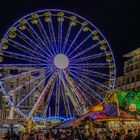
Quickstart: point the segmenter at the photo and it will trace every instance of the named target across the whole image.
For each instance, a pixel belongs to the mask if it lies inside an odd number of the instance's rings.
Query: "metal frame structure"
[[[63,10],[53,9],[45,9],[47,10],[42,10],[31,13],[23,17],[13,24],[6,33],[0,43],[0,68],[13,67],[28,67],[33,69],[26,72],[9,76],[3,76],[0,80],[0,85],[3,91],[3,92],[10,104],[21,115],[26,118],[32,118],[40,109],[42,117],[58,116],[60,117],[69,118],[84,114],[93,105],[103,102],[107,92],[114,88],[115,84],[116,70],[114,57],[112,51],[108,42],[99,29],[86,19],[74,13]],[[6,85],[11,79],[28,76],[34,72],[38,72],[41,74],[36,77],[32,77],[23,84],[18,85],[11,90],[7,91]],[[18,102],[16,102],[10,99],[10,92],[15,93],[24,87],[36,82],[38,79],[38,82],[35,87],[31,88],[29,92],[25,95],[23,99]],[[37,100],[31,110],[29,110],[27,115],[20,107],[24,101],[33,96],[38,88],[41,89]],[[54,63],[54,59],[56,56],[63,54],[68,60],[67,67],[60,69]],[[62,65],[61,61],[63,61],[63,58],[58,62]],[[51,107],[51,115],[49,110]]]

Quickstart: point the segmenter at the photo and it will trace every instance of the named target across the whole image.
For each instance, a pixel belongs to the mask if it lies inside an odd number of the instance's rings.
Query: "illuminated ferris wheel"
[[[18,113],[24,117],[29,118],[37,116],[45,117],[56,116],[67,118],[73,117],[84,114],[92,106],[103,102],[108,91],[114,88],[116,71],[114,57],[110,47],[107,41],[101,32],[90,22],[84,18],[74,13],[62,10],[52,9],[47,10],[41,10],[24,16],[11,26],[1,41],[0,48],[0,68],[3,70],[12,70],[11,73],[3,74],[1,77],[0,82],[3,93],[6,97],[10,104]],[[10,89],[8,85],[15,81],[17,82]]]

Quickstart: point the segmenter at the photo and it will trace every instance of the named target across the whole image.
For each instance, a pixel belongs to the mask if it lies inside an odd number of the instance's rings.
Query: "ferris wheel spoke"
[[[62,25],[63,27],[63,22],[61,20],[58,25],[58,46],[57,44],[58,48],[58,53],[59,51],[62,52],[62,38],[63,34],[62,36],[63,32],[63,28]]]
[[[28,93],[16,106],[17,109],[30,95],[34,93],[38,86],[39,86],[44,82],[45,78],[39,83],[39,84],[35,86],[35,88]]]
[[[8,54],[8,55],[12,55],[14,57],[15,55],[18,59],[22,59],[21,58],[26,60],[27,61],[29,61],[29,59],[33,59],[36,63],[36,59],[37,60],[41,63],[41,62],[44,63],[42,62],[46,63],[46,61],[42,59],[36,58],[29,56],[16,53],[8,51],[1,50],[1,52]],[[9,56],[9,57],[10,57],[11,56]],[[27,58],[28,58],[28,59],[27,59]]]
[[[71,25],[70,23],[66,34],[66,35],[63,46],[63,54],[65,51],[65,49],[67,45],[67,41],[68,42],[71,31],[72,26]]]
[[[76,87],[74,82],[72,78],[65,72],[67,71],[63,71],[63,72],[68,83],[71,88],[72,90],[73,88],[73,91],[80,103],[81,103],[85,102],[83,101],[83,97],[82,97],[77,89],[77,87]]]
[[[102,53],[97,53],[92,55],[81,57],[76,59],[72,58],[70,58],[70,62],[75,63],[82,62],[86,61],[86,62],[90,60],[96,60],[96,58],[100,58],[105,56],[107,54],[105,53],[110,53],[108,52],[104,52]]]
[[[90,92],[87,92],[87,87],[85,86],[85,84],[83,84],[83,82],[82,83],[78,81],[78,82],[76,81],[76,83],[79,88],[79,89],[83,90],[80,92],[85,91],[86,95],[85,95],[85,98],[87,98],[88,101],[89,102],[89,105],[92,105],[91,101],[90,100],[93,97],[97,101],[100,103],[101,101],[96,96],[93,96],[93,93],[91,93],[91,89]],[[87,95],[88,94],[88,95]],[[87,95],[87,96],[86,95]]]
[[[20,101],[16,106],[17,109],[20,105],[21,104],[32,94],[33,94],[38,87],[44,82],[46,78],[44,78],[40,83],[39,81],[39,85],[38,83],[34,88],[35,89],[33,89]]]
[[[96,99],[98,97],[99,98],[98,101],[99,99],[103,101],[103,97],[100,96],[97,92],[92,89],[87,85],[82,81],[84,80],[79,80],[80,78],[76,76],[76,75],[69,71],[69,73],[77,79],[79,79],[77,80],[85,86],[83,87],[85,87],[94,93],[95,93],[95,95],[93,95]],[[96,95],[97,97],[94,96]]]
[[[67,105],[68,108],[67,108],[69,116],[72,117],[71,109],[70,108],[70,104],[68,98],[67,92],[65,88],[63,87],[64,92],[61,94],[66,94],[64,96],[66,97],[66,101]]]
[[[86,53],[97,47],[98,47],[99,43],[99,42],[95,44],[90,47],[89,47],[83,51],[77,54],[70,58],[71,59],[73,59],[79,56],[81,56],[81,55]]]
[[[42,63],[37,60],[36,61],[31,59],[28,59],[28,60],[25,58],[20,57],[18,56],[17,58],[17,56],[6,54],[8,55],[4,54],[2,55],[8,58],[13,58],[19,60],[23,60],[27,62],[40,64]]]
[[[52,45],[46,31],[44,28],[44,26],[41,21],[39,17],[39,26],[40,26],[42,30],[42,34],[44,34],[43,38],[44,37],[45,44],[49,44],[48,43],[50,44],[45,46],[47,50],[50,54],[51,58],[52,57],[55,55],[51,52],[51,48],[50,50],[49,45],[50,45],[52,49]],[[47,48],[47,46],[48,46],[48,47]]]
[[[69,116],[72,117],[70,109],[70,105],[69,104],[67,92],[61,80],[61,78],[63,75],[62,71],[61,73],[60,71],[59,78],[59,91],[58,92],[62,94],[62,96],[63,100],[66,113],[67,119]],[[59,98],[58,103],[59,105],[60,99],[60,94],[58,94],[58,100]],[[59,109],[61,107],[58,107],[58,111]]]
[[[50,81],[51,82],[53,78],[55,73],[53,74],[52,74],[48,81],[48,82],[44,89],[40,95],[34,106],[31,110],[28,115],[28,118],[29,120],[37,107],[43,96],[46,92],[46,91],[50,85]]]
[[[55,80],[53,84],[51,87],[50,92],[48,92],[47,102],[46,100],[44,109],[43,113],[43,116],[46,117],[46,113],[47,114],[50,103],[51,99],[53,95],[54,88],[55,84]]]
[[[54,44],[52,45],[52,49],[53,49],[55,55],[58,53],[57,44],[56,44],[56,37],[55,36],[54,28],[53,29],[52,18],[50,19],[50,22],[48,22],[48,28],[49,28],[50,38],[51,38],[51,44]],[[53,47],[55,47],[53,48]],[[54,49],[55,48],[55,49]]]
[[[37,44],[30,38],[22,32],[21,31],[17,29],[17,30],[21,35],[21,37],[18,33],[17,36],[21,39],[27,44],[31,47],[32,47],[32,49],[36,51],[37,52],[39,53],[37,54],[41,54],[43,51],[43,54],[46,54],[47,56],[51,56],[47,53],[49,52],[47,52],[38,44]],[[23,46],[23,45],[22,44],[22,46]],[[27,48],[27,47],[26,46],[26,48]]]
[[[67,51],[66,50],[66,54],[67,56],[72,47],[75,42],[79,36],[83,28],[83,26],[82,26],[79,31],[70,45]]]
[[[101,103],[102,100],[103,102],[103,97],[99,96],[101,95],[98,96],[98,93],[84,83],[83,79],[79,78],[81,80],[77,81],[79,82],[79,87],[80,85],[81,89],[85,90],[84,89],[91,91],[90,92],[86,92],[89,96],[90,94],[90,97],[94,98],[94,99],[100,103]],[[75,78],[78,78],[76,75]],[[95,95],[94,96],[94,94],[95,94]]]
[[[68,58],[69,57],[81,46],[93,35],[91,34],[87,36],[77,47],[68,54]]]
[[[47,44],[46,40],[44,36],[44,32],[42,30],[41,25],[40,27],[41,23],[40,25],[41,20],[40,22],[36,24],[38,28],[40,35],[41,35],[40,38],[44,40],[41,40],[45,43],[43,44]],[[45,46],[44,45],[44,47],[45,47]]]
[[[60,79],[60,75],[58,78],[58,113],[57,114],[59,117],[60,113],[60,102],[61,104],[60,99],[60,94],[63,94],[62,84]]]
[[[92,79],[88,76],[86,76],[75,71],[71,70],[71,71],[80,76],[92,82],[98,84],[96,85],[100,85],[100,87],[104,87],[105,89],[110,90],[110,88]]]
[[[85,96],[83,93],[83,91],[82,93],[78,86],[76,86],[74,81],[72,77],[69,76],[69,82],[71,85],[72,89],[74,89],[76,93],[76,95],[80,95],[77,97],[81,99],[79,99],[81,103],[85,103],[85,100],[83,100],[83,96],[84,98]],[[66,72],[64,72],[66,77],[67,77],[66,74]],[[68,81],[68,78],[67,79]],[[79,91],[80,91],[80,92],[79,93]]]
[[[58,80],[58,76],[56,76],[56,81],[58,84],[56,84],[55,95],[55,115],[56,117],[58,113],[59,115],[58,110],[58,90],[60,87],[59,86]]]
[[[38,33],[35,31],[35,29],[31,26],[29,22],[27,22],[27,24],[29,28],[30,33],[33,33],[31,34],[37,43],[38,42],[39,45],[41,43],[44,46],[46,45],[45,42],[41,39],[41,37],[38,35]],[[36,39],[35,37],[37,37]],[[39,40],[39,42],[38,41]],[[39,42],[41,42],[39,43]],[[38,39],[38,40],[37,40]]]
[[[82,68],[82,69],[78,67],[70,67],[70,71],[72,69],[78,70],[79,72],[83,71],[84,72],[92,75],[93,74],[103,76],[107,78],[110,78],[111,76],[111,75],[100,72],[94,71],[96,70],[91,70]]]
[[[53,57],[53,55],[50,50],[51,49],[47,48],[49,47],[47,41],[49,39],[45,37],[47,36],[44,34],[46,32],[43,30],[43,26],[42,23],[40,19],[39,20],[38,18],[39,22],[37,25],[39,30],[44,42],[46,45],[44,46],[44,50],[45,50],[49,53],[49,57]],[[52,45],[51,43],[50,45]],[[48,47],[47,47],[47,46],[48,46]]]
[[[67,93],[65,89],[65,86],[62,90],[62,96],[64,105],[67,118],[68,118],[70,114],[71,117],[70,106],[68,102],[68,98],[66,94]],[[60,76],[62,77],[63,75],[62,71]],[[73,96],[74,98],[74,93]],[[76,102],[76,97],[75,100]],[[78,101],[77,104],[78,106]],[[63,86],[64,86],[64,85],[63,84]],[[71,92],[72,94],[72,91]],[[65,94],[65,92],[66,92],[66,93]]]
[[[17,46],[18,45],[14,45],[10,43],[8,43],[8,45],[13,47],[17,49],[18,50],[19,50],[25,53],[30,56],[35,57],[39,58],[38,57],[40,58],[41,57],[36,55],[38,54],[35,54],[27,50]]]
[[[82,98],[81,100],[81,102],[83,102],[84,103],[85,100],[83,100],[83,97],[85,97],[85,96],[78,86],[77,87],[75,83],[76,81],[74,82],[73,78],[71,76],[69,76],[70,80],[69,80],[70,82],[69,83],[71,83],[71,85],[73,85],[73,87],[75,90],[77,95],[79,94],[79,97],[81,97]],[[66,73],[65,73],[66,74]],[[73,85],[74,84],[74,85]],[[79,92],[80,91],[80,92]]]
[[[40,19],[39,17],[39,21],[40,27],[41,27],[43,32],[44,32],[46,42],[47,40],[48,42],[52,48],[53,46],[53,44],[51,44],[50,40],[46,31],[43,24],[42,23]],[[49,49],[49,52],[51,53],[52,57],[54,54],[52,54],[52,53]],[[47,42],[46,43],[47,45]]]
[[[51,99],[53,95],[53,93],[55,89],[56,81],[55,82],[56,76],[51,86],[50,90],[51,91],[46,94],[48,94],[47,101],[45,103],[44,111],[43,112],[43,116],[46,117],[49,107],[51,100]]]
[[[27,72],[23,72],[23,73],[12,76],[9,76],[5,78],[2,78],[1,81],[8,80],[14,78],[15,78],[26,75],[33,73],[31,72],[36,72],[46,69],[48,67],[45,67],[41,68],[33,70]]]
[[[44,44],[42,44],[34,34],[30,28],[28,29],[27,27],[27,30],[31,37],[33,38],[34,42],[36,42],[37,45],[41,48],[40,52],[42,52],[43,50],[43,54],[45,50],[44,48]],[[42,51],[41,51],[41,50],[42,50]]]
[[[75,83],[78,89],[85,99],[89,104],[89,105],[93,105],[92,104],[88,97],[84,94],[83,95],[83,91],[86,91],[76,80]],[[82,90],[81,91],[81,89],[82,89]]]
[[[32,67],[30,66],[34,67],[38,66],[42,67],[40,66],[45,67],[47,65],[45,64],[0,64],[0,67],[9,67],[13,66],[22,67]],[[50,66],[51,66],[51,65],[50,64]]]
[[[79,111],[82,115],[81,109],[82,105],[82,101],[83,102],[76,91],[75,87],[74,89],[73,86],[70,79],[69,79],[67,75],[65,75],[65,78],[69,87],[70,87],[71,93],[72,93],[74,98],[78,105]]]
[[[54,49],[54,43],[51,30],[50,23],[48,23],[49,34],[50,38],[50,43],[52,44],[51,47],[52,50],[54,55],[58,54],[57,53],[55,49],[56,47]]]
[[[99,67],[103,68],[107,68],[112,64],[114,63],[86,63],[84,64],[71,64],[71,66],[78,66],[84,68],[92,67],[96,67],[101,68]]]
[[[52,17],[49,18],[51,18],[50,23],[52,35],[54,43],[54,46],[56,47],[56,51],[58,54],[58,48],[57,47],[55,34],[53,25],[52,21]]]
[[[84,71],[81,71],[78,73],[83,74],[86,76],[87,76],[91,77],[89,76],[96,77],[99,79],[103,79],[102,80],[104,79],[107,80],[111,77],[106,77],[98,74],[96,73],[88,73]]]
[[[62,93],[62,95],[64,106],[67,119],[68,117],[68,110],[67,112],[68,109],[66,103],[66,98],[64,93]]]
[[[28,52],[29,55],[36,54],[36,58],[37,57],[49,60],[47,57],[46,58],[44,54],[43,56],[40,52],[39,54],[38,51],[35,51],[31,49],[30,48],[23,45],[10,39],[8,40],[16,45],[15,48],[19,49],[23,48],[22,51],[27,53],[27,51],[30,51],[30,53]],[[8,44],[14,47],[15,46],[9,43]],[[17,47],[18,46],[20,47]]]
[[[91,81],[87,80],[86,82],[90,85],[105,92],[106,92],[106,89],[98,85],[97,85]],[[83,73],[78,72],[81,74],[83,74]],[[84,80],[82,78],[79,79]],[[87,75],[87,77],[88,76],[90,75]],[[83,75],[85,75],[86,76],[86,74]],[[106,80],[106,82],[107,82],[107,81]]]
[[[104,52],[105,53],[100,53],[92,55],[86,57],[82,57],[74,60],[70,60],[71,63],[77,63],[90,61],[90,60],[94,61],[98,58],[100,58],[104,57],[106,53]]]
[[[49,71],[45,74],[49,74],[44,78],[42,78],[44,79],[40,81],[28,94],[16,105],[16,107],[17,109],[20,105],[21,104],[32,94],[33,94],[38,87],[43,83],[44,83],[47,78],[52,74],[52,71],[51,70]]]
[[[20,114],[25,118],[28,117],[26,115],[17,108],[16,107],[16,111]],[[9,102],[11,106],[15,108],[15,106],[12,101],[7,97],[9,96],[6,96],[6,97]],[[2,90],[4,95],[7,95],[5,91],[1,82],[0,81],[0,86]]]
[[[33,78],[30,80],[24,83],[13,89],[8,92],[8,94],[15,92],[21,89],[25,86],[26,86],[30,84],[43,77],[44,75],[44,71],[43,74],[40,75],[40,76]]]
[[[33,27],[29,24],[29,22],[27,22],[27,24],[29,28],[28,31],[32,36],[37,43],[40,44],[40,47],[42,47],[42,50],[44,50],[45,53],[44,47],[47,45],[43,41],[40,37],[37,32],[33,29]],[[38,40],[40,40],[38,41]],[[41,44],[40,44],[41,43]]]
[[[56,83],[59,83],[57,84],[56,85],[56,92],[55,105],[55,116],[59,116],[59,113],[60,109],[59,111],[60,105],[60,94],[62,94],[60,81],[59,76],[59,74],[56,79]]]
[[[78,107],[78,102],[76,102],[74,96],[73,98],[73,94],[72,94],[70,89],[66,83],[66,82],[63,77],[62,75],[61,78],[61,79],[63,86],[67,92],[68,95],[73,105],[74,106],[77,113],[80,114],[79,109],[78,111],[79,105]]]

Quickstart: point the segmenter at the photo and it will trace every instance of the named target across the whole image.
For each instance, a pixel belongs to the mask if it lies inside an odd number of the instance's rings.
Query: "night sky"
[[[17,20],[23,16],[31,12],[33,12],[42,9],[46,9],[55,8],[62,9],[74,12],[90,20],[105,36],[109,42],[115,57],[117,69],[117,75],[122,75],[123,73],[123,62],[125,59],[121,56],[126,53],[127,53],[132,50],[137,48],[140,47],[140,31],[139,33],[140,25],[140,16],[139,7],[140,6],[135,3],[132,2],[136,0],[109,0],[74,0],[41,0],[1,0],[0,3],[0,40],[4,34],[11,25]]]

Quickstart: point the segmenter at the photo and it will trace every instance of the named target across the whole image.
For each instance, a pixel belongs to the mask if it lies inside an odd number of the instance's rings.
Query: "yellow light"
[[[98,105],[93,107],[92,107],[91,111],[94,112],[103,111],[104,110],[104,106],[101,104]]]
[[[129,110],[132,112],[135,112],[136,110],[136,104],[130,104],[129,106]]]

